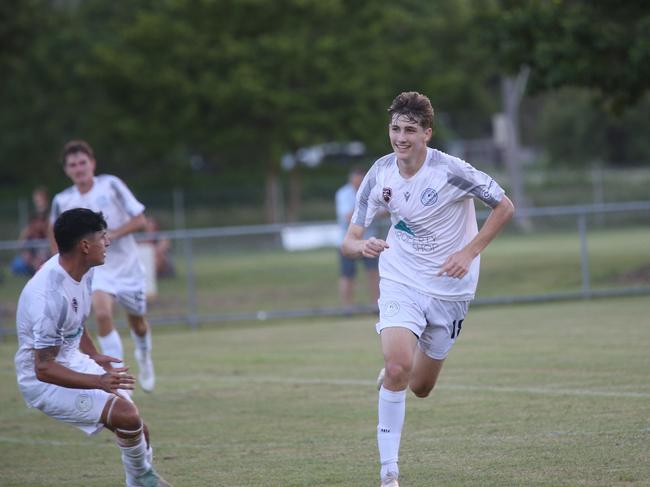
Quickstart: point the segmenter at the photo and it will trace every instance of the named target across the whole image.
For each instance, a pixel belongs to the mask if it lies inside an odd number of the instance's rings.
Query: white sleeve
[[[132,218],[140,214],[144,211],[145,207],[142,203],[138,201],[130,190],[122,180],[114,176],[110,179],[110,185],[114,192],[114,195],[118,204],[128,216]]]
[[[61,330],[67,316],[68,307],[64,297],[59,294],[54,294],[48,298],[40,293],[33,296],[29,307],[29,318],[31,322],[34,335],[34,349],[41,349],[56,346],[60,346],[63,342],[63,338]]]
[[[368,172],[364,178],[358,191],[356,197],[356,203],[351,223],[367,228],[369,227],[382,204],[378,196],[377,167],[373,166]]]
[[[478,199],[483,202],[486,206],[493,208],[501,201],[505,192],[488,174],[478,170],[471,165],[459,159],[457,159],[450,164],[450,171],[448,174],[448,183],[460,190],[461,195],[470,196]]]

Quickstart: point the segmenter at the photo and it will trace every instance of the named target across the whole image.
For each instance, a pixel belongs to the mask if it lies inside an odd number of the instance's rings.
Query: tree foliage
[[[638,101],[650,87],[650,11],[644,2],[612,0],[587,1],[583,0],[497,0],[485,2],[485,8],[478,18],[482,40],[493,48],[499,64],[511,72],[516,72],[524,64],[531,68],[530,88],[533,93],[566,86],[583,87],[597,91],[607,106],[618,112]]]
[[[231,167],[272,170],[277,168],[281,154],[302,146],[335,140],[361,139],[375,152],[387,150],[384,113],[390,101],[399,91],[413,89],[430,94],[437,108],[450,110],[473,103],[487,114],[492,102],[481,79],[481,68],[461,41],[471,16],[470,2],[409,0],[405,2],[336,0],[152,0],[126,3],[89,0],[82,2],[40,2],[32,0],[23,9],[39,17],[39,22],[17,22],[10,38],[31,40],[16,48],[24,68],[10,70],[11,86],[2,102],[8,104],[1,125],[0,145],[5,159],[20,156],[38,165],[55,160],[60,145],[69,137],[89,138],[99,156],[111,169],[138,174],[147,170],[154,184],[180,183],[191,175],[189,160],[200,160],[209,170],[230,171]],[[21,167],[6,170],[14,181],[26,176]]]

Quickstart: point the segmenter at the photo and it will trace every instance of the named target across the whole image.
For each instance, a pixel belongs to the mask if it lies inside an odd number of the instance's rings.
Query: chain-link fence
[[[353,309],[342,308],[339,299],[337,285],[339,275],[336,245],[340,235],[335,222],[182,229],[138,235],[144,257],[148,257],[150,282],[149,318],[153,324],[184,323],[192,327],[215,322],[342,314],[373,311],[376,304],[371,302],[361,268],[358,275],[356,305]],[[650,201],[580,206],[518,209],[518,224],[513,223],[482,254],[481,277],[475,305],[566,299],[579,299],[650,292]],[[28,275],[14,275],[11,271],[12,262],[26,243],[14,240],[0,242],[0,334],[13,333],[16,301]],[[166,267],[155,277],[155,247],[162,242],[170,246],[166,254]],[[46,241],[31,241],[30,245],[36,248],[48,246]],[[484,219],[488,212],[479,212],[479,218]],[[118,321],[123,325],[123,315],[118,313]]]

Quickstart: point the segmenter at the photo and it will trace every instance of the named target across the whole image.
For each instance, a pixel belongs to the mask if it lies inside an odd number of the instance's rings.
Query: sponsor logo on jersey
[[[71,340],[76,338],[81,335],[83,331],[83,327],[81,326],[79,326],[75,332],[67,335],[63,335],[63,338],[67,340]]]
[[[75,406],[79,411],[84,413],[90,411],[93,405],[93,399],[89,394],[85,393],[81,393],[76,396],[75,402]]]
[[[415,234],[407,224],[402,220],[400,220],[394,227],[395,229],[403,231],[411,235],[415,236]]]
[[[404,193],[405,199],[408,203],[408,201],[410,197],[410,191],[409,193],[408,191]]]
[[[432,188],[427,188],[422,192],[421,197],[421,203],[425,206],[430,206],[436,203],[438,198],[438,195],[436,191]]]
[[[415,236],[404,231],[402,232],[396,232],[395,235],[396,238],[412,248],[415,252],[423,254],[429,254],[436,251],[437,247],[436,238],[435,234],[420,236]]]
[[[77,297],[73,297],[71,304],[74,312],[77,313],[78,309],[78,302],[76,298]]]
[[[392,189],[389,187],[384,187],[382,191],[382,196],[385,202],[388,203],[389,203],[392,197]]]

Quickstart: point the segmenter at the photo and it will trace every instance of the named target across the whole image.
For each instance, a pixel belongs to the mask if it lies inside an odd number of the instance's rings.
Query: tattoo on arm
[[[49,347],[42,349],[36,349],[35,352],[36,364],[50,361],[54,361],[57,356],[59,352],[60,346],[52,346],[54,347]]]

